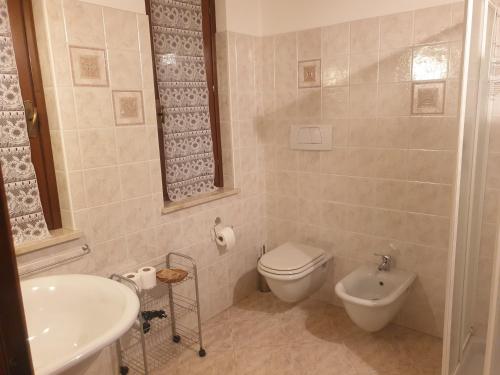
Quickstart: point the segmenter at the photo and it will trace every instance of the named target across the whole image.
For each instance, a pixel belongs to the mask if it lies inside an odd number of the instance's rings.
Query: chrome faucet
[[[389,255],[375,254],[373,255],[378,256],[382,258],[382,262],[378,265],[378,270],[381,271],[390,271],[393,260],[391,256]]]

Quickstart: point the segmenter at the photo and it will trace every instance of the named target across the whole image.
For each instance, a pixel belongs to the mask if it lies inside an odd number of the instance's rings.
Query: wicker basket
[[[179,282],[183,280],[188,276],[188,272],[184,270],[180,269],[171,269],[166,268],[159,270],[156,274],[156,278],[161,282],[170,284]]]

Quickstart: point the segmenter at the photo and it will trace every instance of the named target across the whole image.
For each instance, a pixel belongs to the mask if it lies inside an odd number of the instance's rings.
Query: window
[[[51,145],[47,114],[44,97],[40,66],[38,57],[31,0],[8,0],[8,6],[14,50],[18,70],[19,80],[27,118],[32,160],[37,178],[41,201],[46,222],[49,229],[57,229],[62,227],[57,187]]]
[[[184,2],[161,3],[154,0],[146,0],[146,9],[150,21],[155,83],[155,91],[164,199],[175,201],[223,187],[223,181],[219,115],[218,110],[215,40],[215,9],[213,0],[204,0]]]

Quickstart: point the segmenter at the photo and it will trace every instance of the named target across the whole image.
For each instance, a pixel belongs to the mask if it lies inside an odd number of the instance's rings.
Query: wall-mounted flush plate
[[[323,125],[300,125],[298,126],[292,126],[290,134],[290,145],[291,149],[302,150],[331,150],[332,148],[333,140],[332,127]]]

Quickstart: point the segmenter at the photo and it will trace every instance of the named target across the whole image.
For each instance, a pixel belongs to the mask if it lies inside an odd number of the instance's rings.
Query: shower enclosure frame
[[[473,323],[471,307],[475,292],[481,230],[488,149],[489,131],[489,84],[491,39],[496,18],[496,7],[487,0],[466,0],[465,5],[466,12],[460,100],[458,150],[453,214],[450,233],[450,250],[447,285],[444,335],[443,342],[443,375],[455,375],[463,359],[464,353],[473,334]],[[490,302],[490,320],[495,311]],[[494,375],[487,370],[485,365],[484,375]],[[496,300],[492,289],[491,301]],[[497,265],[496,274],[500,272]],[[490,350],[493,344],[489,343]]]

